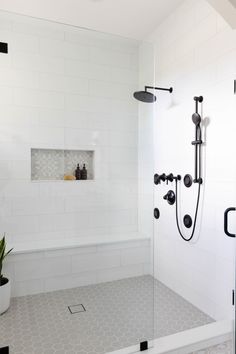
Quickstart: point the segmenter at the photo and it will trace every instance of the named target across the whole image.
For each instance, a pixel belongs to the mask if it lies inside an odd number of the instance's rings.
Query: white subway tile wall
[[[138,149],[137,145],[138,119],[138,105],[131,95],[138,84],[138,70],[139,42],[62,25],[1,12],[0,19],[4,26],[0,28],[1,41],[8,42],[9,54],[0,54],[0,170],[0,199],[3,206],[0,213],[1,233],[5,232],[11,244],[31,241],[39,241],[49,237],[53,239],[79,237],[102,233],[118,234],[122,227],[130,232],[138,232]],[[31,149],[61,149],[94,151],[94,180],[79,184],[72,184],[68,182],[31,182]]]
[[[6,271],[12,279],[14,296],[53,290],[145,274],[150,271],[150,256],[148,252],[150,245],[137,242],[124,242],[124,235],[138,233],[138,104],[131,95],[138,88],[139,78],[139,41],[127,39],[26,17],[0,12],[0,33],[1,41],[8,42],[9,54],[0,55],[0,196],[1,205],[0,214],[1,233],[6,233],[7,240],[17,248],[29,244],[34,249],[48,242],[55,246],[59,243],[66,245],[70,240],[92,238],[97,239],[97,246],[88,249],[76,247],[74,251],[66,249],[12,255],[6,265]],[[43,151],[39,149],[93,151],[93,171],[88,172],[91,179],[85,182],[75,183],[64,181],[31,181],[31,174],[34,180],[41,176],[39,171],[31,170],[31,151]],[[111,236],[111,241],[122,242],[99,247],[100,239],[105,235]]]
[[[233,90],[233,81],[236,77],[236,33],[205,0],[186,0],[148,37],[156,46],[156,82],[160,86],[173,86],[174,90],[172,96],[158,92],[157,112],[154,122],[154,129],[149,129],[149,122],[146,118],[148,111],[141,112],[141,120],[150,140],[155,136],[155,169],[157,173],[194,174],[194,152],[191,143],[194,137],[194,128],[191,117],[195,109],[193,97],[197,95],[204,95],[203,109],[201,113],[204,120],[203,173],[204,185],[203,199],[201,203],[197,233],[192,243],[186,243],[180,237],[177,231],[175,221],[175,210],[163,200],[163,195],[170,189],[174,189],[174,185],[162,186],[155,189],[155,205],[159,207],[161,216],[155,224],[155,235],[156,275],[159,280],[215,319],[224,319],[233,317],[231,294],[234,285],[234,267],[235,241],[224,234],[223,227],[223,213],[226,208],[236,204],[235,131],[236,100]],[[187,213],[193,215],[196,197],[196,188],[189,189],[181,188],[181,216]],[[152,221],[144,218],[145,213],[140,213],[139,218],[142,227],[151,227]],[[141,78],[148,79],[150,74],[146,66],[140,65]],[[147,147],[140,156],[140,161],[146,161],[147,156],[152,153],[152,148]],[[235,216],[232,215],[230,229],[236,230]],[[144,209],[150,204],[148,199],[142,201],[140,206]],[[143,187],[143,193],[148,191],[148,182]]]

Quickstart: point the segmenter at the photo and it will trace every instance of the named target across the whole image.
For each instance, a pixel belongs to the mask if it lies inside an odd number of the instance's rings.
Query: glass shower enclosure
[[[213,87],[200,86],[192,80],[190,85],[178,80],[178,76],[161,66],[165,59],[160,43],[141,42],[108,34],[1,11],[0,16],[0,40],[7,52],[0,52],[0,194],[1,206],[0,215],[1,233],[6,233],[7,247],[14,249],[4,263],[3,273],[11,281],[12,295],[10,308],[0,316],[0,347],[15,354],[71,353],[90,354],[117,353],[128,354],[148,350],[149,354],[179,353],[234,353],[234,338],[235,238],[227,236],[224,231],[224,213],[227,208],[236,206],[234,150],[235,99],[231,77]],[[196,110],[196,103],[193,98],[200,95],[204,97],[198,108],[201,130],[201,176],[203,180],[194,235],[189,242],[180,237],[176,222],[176,198],[178,202],[178,218],[181,231],[188,239],[191,234],[197,199],[197,183],[190,183],[194,173],[196,124],[191,119]],[[133,96],[133,92],[155,85],[162,87],[173,87],[173,92],[155,91],[156,103],[138,102]],[[235,215],[232,211],[226,220],[228,233],[236,233]],[[176,196],[175,178],[181,175]],[[183,184],[186,175],[190,175],[188,185]],[[189,228],[183,225],[186,214]],[[176,62],[176,71],[181,70]]]
[[[152,222],[153,191],[152,184],[146,189],[146,179],[152,180],[152,155],[146,160],[145,149],[151,142],[147,141],[140,129],[139,106],[133,97],[133,92],[138,89],[140,82],[139,67],[141,62],[153,59],[150,45],[138,41],[61,24],[1,11],[0,16],[0,41],[6,52],[0,51],[0,139],[1,151],[0,162],[1,234],[6,233],[7,248],[14,248],[4,263],[3,273],[11,282],[11,306],[0,318],[0,348],[11,353],[106,353],[135,345],[138,349],[150,346],[153,339],[154,296]],[[149,83],[153,84],[153,68]],[[147,55],[140,52],[144,45]],[[151,128],[151,108],[148,121]]]

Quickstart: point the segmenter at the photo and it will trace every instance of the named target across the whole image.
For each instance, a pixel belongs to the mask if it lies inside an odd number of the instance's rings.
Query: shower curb
[[[222,321],[215,322],[199,327],[195,328],[171,335],[160,338],[153,341],[149,343],[149,347],[151,346],[150,350],[144,351],[148,354],[188,354],[194,351],[204,349],[208,347],[214,346],[232,339],[233,327],[233,321],[228,320]],[[108,354],[124,354],[139,353],[139,346],[137,345],[120,350],[107,353]]]

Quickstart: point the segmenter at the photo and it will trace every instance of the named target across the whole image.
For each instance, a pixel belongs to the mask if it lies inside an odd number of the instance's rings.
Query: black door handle
[[[229,207],[231,208],[227,208],[224,213],[224,231],[227,236],[232,237],[236,237],[236,235],[229,232],[228,229],[228,213],[231,211],[235,211],[236,209],[235,207]]]

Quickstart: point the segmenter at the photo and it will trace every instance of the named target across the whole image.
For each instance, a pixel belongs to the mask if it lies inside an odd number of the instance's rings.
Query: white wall
[[[202,116],[205,120],[203,131],[204,143],[203,151],[204,167],[204,183],[196,236],[191,243],[184,242],[178,234],[175,222],[175,207],[167,204],[162,198],[168,189],[175,189],[173,185],[155,187],[155,206],[159,207],[161,216],[155,223],[155,234],[156,248],[155,252],[156,274],[158,279],[201,309],[217,319],[230,317],[232,313],[231,298],[231,291],[234,286],[234,264],[235,240],[226,237],[223,231],[223,212],[227,207],[236,205],[235,135],[236,127],[235,119],[236,109],[236,97],[233,93],[233,81],[236,77],[236,34],[206,1],[187,0],[174,12],[149,36],[156,48],[156,84],[174,88],[174,94],[158,93],[159,99],[156,105],[156,115],[154,120],[155,164],[155,172],[181,174],[194,173],[194,149],[191,143],[194,137],[194,127],[191,118],[195,108],[193,96],[203,94]],[[181,185],[181,219],[186,212],[193,215],[196,197],[196,186],[188,189]],[[236,223],[232,222],[231,228],[235,233]],[[183,228],[186,235],[190,234]],[[235,215],[230,217],[235,219]]]
[[[138,107],[131,95],[138,85],[138,42],[117,37],[33,19],[2,13],[0,15],[0,40],[9,44],[9,54],[0,54],[0,217],[1,233],[6,232],[7,238],[12,244],[42,240],[93,236],[99,238],[100,234],[118,234],[137,231],[138,163],[137,133],[138,129]],[[30,182],[30,150],[32,148],[80,149],[95,150],[95,180],[82,182]]]

